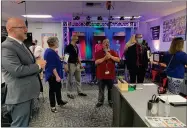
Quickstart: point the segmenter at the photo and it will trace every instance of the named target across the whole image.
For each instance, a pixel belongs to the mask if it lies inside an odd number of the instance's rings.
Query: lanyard
[[[76,51],[76,55],[77,53],[77,47],[75,46],[73,46],[75,51]]]

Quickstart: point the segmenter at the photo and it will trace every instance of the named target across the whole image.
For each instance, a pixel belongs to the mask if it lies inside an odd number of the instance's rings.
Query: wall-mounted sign
[[[185,39],[186,35],[186,16],[180,16],[182,17],[178,17],[171,19],[165,20],[163,23],[163,42],[168,42],[173,41],[171,40],[175,37],[183,37],[185,41],[186,37]]]
[[[57,33],[43,33],[41,34],[42,46],[44,49],[49,48],[47,42],[48,38],[51,37],[57,37]]]
[[[3,37],[7,37],[8,35],[7,31],[5,26],[1,26],[1,36]]]
[[[85,36],[85,33],[83,32],[78,32],[74,31],[73,33],[72,31],[72,35],[83,36]]]
[[[156,27],[151,27],[152,36],[152,40],[159,40],[160,34],[160,26],[154,26]]]
[[[113,36],[125,36],[125,32],[117,32],[113,34],[115,35]]]

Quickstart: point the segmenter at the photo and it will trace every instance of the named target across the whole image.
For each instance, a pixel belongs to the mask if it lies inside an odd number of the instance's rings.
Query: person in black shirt
[[[78,54],[79,52],[79,50],[76,44],[78,43],[78,36],[74,35],[71,38],[71,42],[65,49],[65,53],[63,54],[69,54],[68,63],[64,65],[64,68],[65,70],[68,74],[68,83],[67,87],[68,91],[67,96],[72,99],[74,99],[74,95],[72,93],[73,80],[73,76],[75,76],[76,83],[78,95],[81,96],[87,96],[86,94],[82,92],[81,85],[81,71],[80,69],[82,68],[80,59]]]
[[[130,83],[143,83],[147,67],[148,67],[148,61],[147,52],[147,48],[142,44],[143,40],[142,34],[137,34],[132,36],[130,41],[126,44],[125,50],[125,54],[127,65],[128,71],[129,69],[130,79]],[[137,82],[136,80],[137,78]]]

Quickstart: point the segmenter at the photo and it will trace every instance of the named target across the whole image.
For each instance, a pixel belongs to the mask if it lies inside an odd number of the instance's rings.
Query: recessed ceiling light
[[[138,19],[142,16],[134,16],[135,19]],[[125,19],[131,19],[133,17],[125,17]]]
[[[126,19],[131,19],[131,17],[123,17]]]
[[[50,15],[22,15],[23,17],[32,18],[52,18],[52,16]]]
[[[131,19],[133,17],[128,17],[120,16],[122,17],[117,16],[113,18],[119,18],[123,17],[125,19]],[[141,18],[141,16],[134,16],[135,19],[137,19]]]
[[[137,19],[142,17],[140,16],[136,16],[133,18],[137,18]]]

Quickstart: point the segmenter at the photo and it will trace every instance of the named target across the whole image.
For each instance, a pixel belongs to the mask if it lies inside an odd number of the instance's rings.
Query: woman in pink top
[[[101,50],[102,50],[103,47],[102,46],[101,41],[97,41],[99,42],[95,45],[95,53]]]

